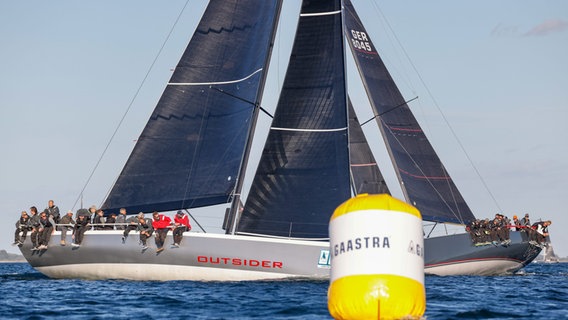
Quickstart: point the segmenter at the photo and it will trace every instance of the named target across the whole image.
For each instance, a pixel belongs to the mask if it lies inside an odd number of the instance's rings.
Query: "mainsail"
[[[299,238],[328,238],[328,220],[337,206],[350,197],[348,145],[348,125],[341,1],[321,1],[304,1],[301,10],[298,27],[286,76],[269,134],[243,211],[237,226],[237,233],[248,233]]]
[[[213,0],[208,6],[202,18],[152,115],[137,142],[127,162],[103,206],[111,212],[125,206],[130,213],[158,210],[163,211],[224,203],[228,201],[234,189],[251,125],[254,121],[255,108],[259,103],[272,41],[282,2],[276,0],[260,1]]]
[[[381,131],[391,158],[395,166],[400,183],[408,202],[419,209],[424,220],[439,222],[463,223],[476,219],[466,203],[432,147],[401,94],[384,64],[350,1],[344,0],[345,20],[345,26],[344,31],[355,60],[379,127]]]

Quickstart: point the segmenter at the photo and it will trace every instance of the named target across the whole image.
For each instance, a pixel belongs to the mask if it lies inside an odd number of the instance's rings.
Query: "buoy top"
[[[370,195],[366,193],[364,194],[360,194],[353,198],[349,199],[336,208],[331,218],[334,219],[340,216],[351,212],[358,211],[376,209],[388,210],[405,212],[414,215],[421,219],[421,215],[418,209],[411,205],[387,194],[374,194]]]

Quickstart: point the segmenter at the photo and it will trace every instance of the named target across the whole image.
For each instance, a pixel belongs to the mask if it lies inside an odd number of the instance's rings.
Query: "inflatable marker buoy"
[[[343,203],[335,211],[330,221],[331,269],[330,287],[328,293],[328,310],[334,319],[381,319],[420,318],[424,314],[426,303],[424,283],[424,258],[422,220],[419,211],[413,206],[385,194],[377,195],[362,194]]]

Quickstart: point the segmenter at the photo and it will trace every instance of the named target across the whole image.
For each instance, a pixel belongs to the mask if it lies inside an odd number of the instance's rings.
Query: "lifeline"
[[[342,241],[334,245],[334,256],[355,250],[373,248],[390,248],[389,237],[382,237],[382,247],[381,244],[381,238],[377,236],[371,237],[359,237],[354,239],[350,239],[346,241]]]

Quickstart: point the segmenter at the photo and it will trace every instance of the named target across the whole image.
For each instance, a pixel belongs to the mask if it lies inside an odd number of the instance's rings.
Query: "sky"
[[[460,2],[447,0],[422,1],[398,0],[379,1],[353,0],[370,35],[407,100],[418,97],[410,106],[475,215],[483,219],[501,211],[510,217],[529,213],[534,221],[541,219],[553,221],[550,231],[556,254],[568,257],[567,210],[563,200],[568,199],[568,130],[565,124],[568,120],[568,3],[562,0],[533,1],[517,0]],[[0,1],[0,132],[2,151],[0,159],[0,216],[5,223],[0,226],[0,248],[18,254],[17,246],[12,248],[14,224],[22,211],[35,204],[41,211],[52,198],[62,211],[101,204],[125,162],[192,34],[206,5],[204,0],[190,1],[184,11],[185,0],[63,1]],[[284,76],[300,2],[285,0],[280,26],[262,106],[273,111]],[[402,198],[381,138],[371,123],[363,127],[394,196]],[[370,119],[372,115],[357,75],[350,60],[349,90],[360,120]],[[225,210],[221,207],[191,211],[206,230],[220,231],[218,221]],[[270,120],[262,117],[252,152],[261,150]],[[255,170],[253,156],[245,188]]]

